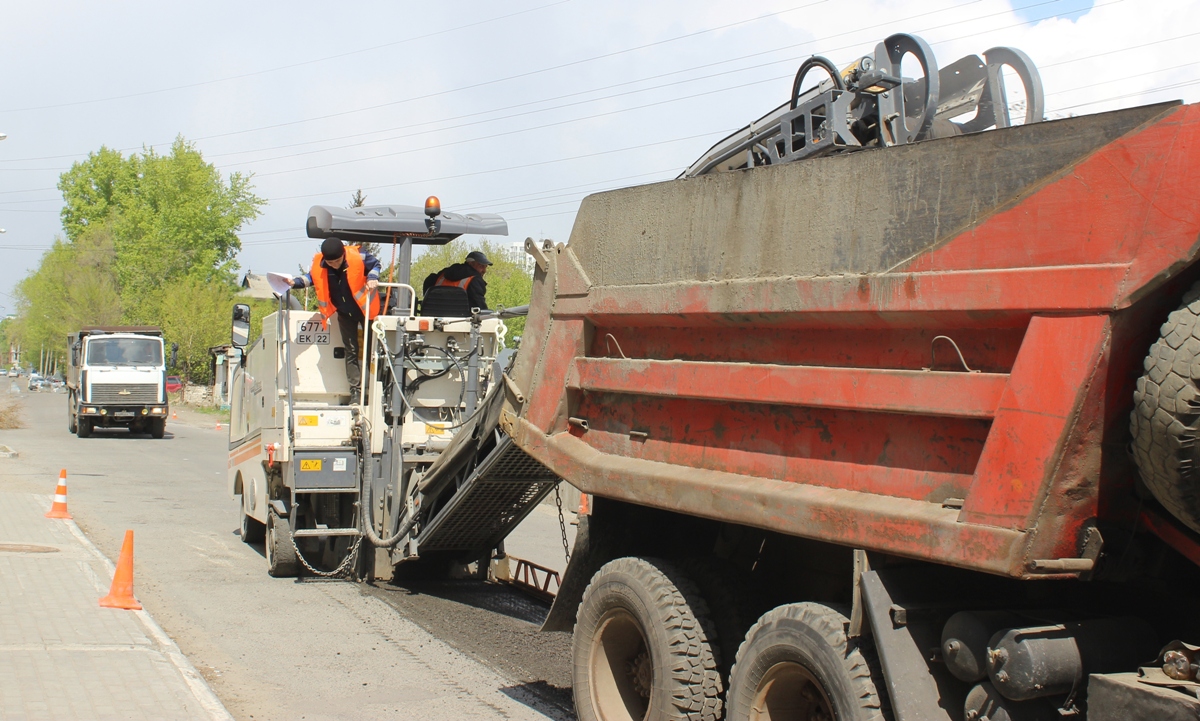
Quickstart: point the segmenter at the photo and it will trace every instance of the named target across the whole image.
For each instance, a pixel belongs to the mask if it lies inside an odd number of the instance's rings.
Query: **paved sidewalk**
[[[0,492],[0,720],[73,719],[169,719],[224,720],[232,718],[180,650],[146,612],[100,608],[97,601],[108,592],[114,566],[84,536],[74,522],[43,518],[51,503],[51,496]]]

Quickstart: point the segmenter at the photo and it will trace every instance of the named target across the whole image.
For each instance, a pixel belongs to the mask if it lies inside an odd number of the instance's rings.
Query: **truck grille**
[[[159,389],[157,384],[139,384],[100,383],[91,385],[88,403],[102,404],[106,403],[117,404],[153,404],[159,402]]]

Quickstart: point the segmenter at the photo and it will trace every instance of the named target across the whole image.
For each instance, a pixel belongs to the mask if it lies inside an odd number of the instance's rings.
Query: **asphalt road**
[[[267,574],[262,547],[243,544],[238,534],[239,508],[226,494],[227,434],[215,429],[216,418],[183,410],[162,441],[113,430],[80,440],[67,432],[64,394],[36,393],[23,395],[25,429],[0,432],[0,443],[19,451],[19,459],[0,459],[0,490],[52,494],[60,467],[68,469],[69,509],[89,537],[109,558],[116,559],[125,529],[135,531],[135,594],[210,683],[230,712],[238,719],[430,718],[495,719],[571,719],[569,637],[536,631],[548,607],[504,587],[469,580],[370,586],[343,581],[271,579]],[[511,552],[560,569],[564,564],[557,516],[552,506],[541,506],[507,542]]]

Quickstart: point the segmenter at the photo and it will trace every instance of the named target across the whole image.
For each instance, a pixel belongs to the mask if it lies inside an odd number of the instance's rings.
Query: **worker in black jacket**
[[[483,277],[492,263],[481,251],[471,251],[463,263],[456,263],[426,277],[423,284],[423,293],[428,293],[431,288],[439,286],[448,286],[459,287],[466,291],[470,307],[484,310],[488,309],[485,296],[487,286]]]

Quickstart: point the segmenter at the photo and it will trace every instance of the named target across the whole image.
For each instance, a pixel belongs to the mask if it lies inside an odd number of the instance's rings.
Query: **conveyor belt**
[[[509,437],[500,432],[501,438],[496,447],[463,484],[450,501],[429,523],[417,539],[419,552],[442,551],[487,551],[495,547],[560,481],[551,471],[516,446]]]

